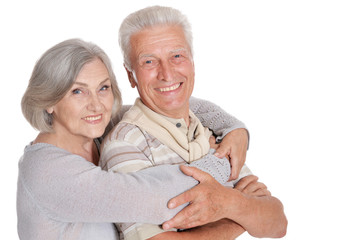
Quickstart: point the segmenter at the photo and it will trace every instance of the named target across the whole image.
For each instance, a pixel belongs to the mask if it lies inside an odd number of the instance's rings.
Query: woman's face
[[[64,97],[54,106],[46,110],[53,115],[53,128],[56,134],[67,138],[72,137],[89,138],[93,139],[101,136],[104,132],[106,127],[110,121],[114,99],[111,87],[111,83],[108,72],[102,61],[97,58],[90,62],[84,65],[77,77],[74,84]]]

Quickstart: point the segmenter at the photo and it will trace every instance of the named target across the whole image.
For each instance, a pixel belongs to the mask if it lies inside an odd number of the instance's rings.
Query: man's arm
[[[224,218],[230,219],[242,226],[247,231],[252,235],[256,237],[281,237],[285,235],[287,227],[287,220],[284,213],[282,204],[277,198],[270,196],[250,196],[236,189],[225,188],[216,182],[207,174],[205,174],[194,168],[182,166],[181,168],[184,173],[200,181],[199,185],[171,200],[168,205],[170,209],[186,202],[193,202],[172,219],[164,223],[163,228],[167,229],[171,227],[182,228],[191,228],[195,226],[199,226],[209,222],[214,222]]]
[[[239,225],[231,220],[227,219],[222,219],[216,222],[209,223],[200,227],[193,228],[182,232],[167,232],[161,233],[149,239],[152,240],[170,240],[168,239],[177,240],[195,240],[193,239],[202,240],[229,240],[234,239],[246,231]]]
[[[221,220],[198,227],[187,230],[183,232],[167,232],[159,234],[150,239],[153,240],[161,240],[170,239],[177,240],[177,239],[184,240],[191,239],[205,240],[234,239],[245,232],[244,228],[238,224],[231,220],[227,219],[221,219]],[[241,179],[236,186],[236,189],[251,196],[255,196],[259,197],[271,195],[267,188],[265,184],[258,182],[258,178],[252,174]]]

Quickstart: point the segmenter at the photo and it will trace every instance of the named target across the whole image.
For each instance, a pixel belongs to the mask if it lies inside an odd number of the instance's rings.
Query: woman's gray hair
[[[137,11],[127,16],[123,21],[120,27],[118,36],[119,44],[123,53],[125,67],[130,71],[132,71],[130,56],[131,47],[130,42],[132,35],[146,28],[155,26],[160,25],[176,25],[180,26],[183,30],[185,37],[190,49],[192,56],[193,54],[192,33],[191,26],[186,16],[179,11],[179,10],[168,7],[158,6],[152,6]]]
[[[58,103],[72,87],[79,73],[84,65],[98,58],[102,61],[107,69],[111,83],[111,87],[114,97],[114,103],[112,111],[113,115],[118,113],[121,107],[122,102],[120,90],[119,90],[114,72],[113,72],[110,60],[103,50],[95,44],[78,39],[69,39],[54,46],[45,52],[37,62],[34,68],[26,90],[22,99],[21,104],[23,114],[29,123],[36,129],[42,132],[53,132],[52,123],[53,119],[51,114],[47,113],[47,109]]]

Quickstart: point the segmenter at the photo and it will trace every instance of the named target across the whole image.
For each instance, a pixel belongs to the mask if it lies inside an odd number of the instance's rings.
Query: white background
[[[20,101],[35,62],[45,50],[65,39],[77,37],[96,43],[106,51],[112,60],[125,103],[131,105],[138,93],[130,88],[122,64],[122,58],[117,42],[118,27],[126,15],[140,8],[156,4],[177,7],[188,16],[193,26],[196,74],[195,96],[213,101],[246,123],[251,133],[251,142],[247,163],[253,171],[283,203],[289,222],[288,233],[285,239],[354,239],[358,237],[360,225],[360,183],[361,139],[360,89],[361,71],[361,9],[359,1],[339,0],[265,1],[133,1],[78,1],[72,0],[54,1],[1,1],[0,6],[0,62],[2,91],[1,92],[1,160],[0,188],[1,194],[0,215],[1,235],[9,239],[17,239],[16,226],[16,198],[17,164],[24,148],[37,134],[23,118],[20,107]],[[252,239],[245,234],[238,239]]]

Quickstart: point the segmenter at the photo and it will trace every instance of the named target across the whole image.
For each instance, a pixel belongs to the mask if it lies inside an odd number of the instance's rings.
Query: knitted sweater
[[[29,240],[36,239],[79,239],[96,240],[104,239],[111,240],[119,238],[112,222],[147,222],[155,224],[160,224],[174,216],[183,206],[173,210],[167,209],[167,203],[169,199],[189,189],[197,184],[196,180],[181,173],[178,166],[170,165],[163,165],[139,171],[135,173],[122,174],[103,171],[98,167],[81,157],[49,144],[41,143],[27,146],[22,157],[19,162],[19,172],[17,197],[18,233],[20,238]],[[203,124],[216,131],[217,126],[221,125],[217,119],[218,113],[221,109],[216,106],[210,107],[211,103],[196,99],[192,99],[190,104],[198,110],[193,110],[198,117],[209,124]],[[227,118],[234,119],[229,121],[234,123],[229,129],[245,126],[222,111],[222,119]],[[142,204],[141,198],[145,198],[149,201],[147,206]],[[213,116],[213,120],[208,120],[206,116]],[[200,111],[206,110],[213,109],[210,113]],[[111,124],[116,124],[118,120],[114,119]]]

